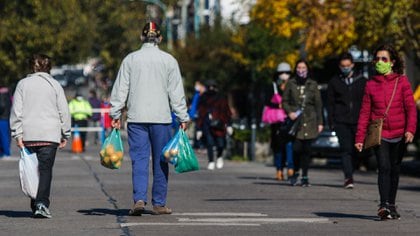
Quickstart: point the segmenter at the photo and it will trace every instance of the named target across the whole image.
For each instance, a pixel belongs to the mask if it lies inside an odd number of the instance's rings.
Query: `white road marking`
[[[228,223],[238,223],[242,222],[261,223],[296,223],[325,223],[329,222],[329,218],[203,218],[199,219],[185,218],[178,218],[179,223],[180,222],[197,222]]]
[[[226,216],[224,217],[228,216],[235,217],[233,216],[242,217],[264,217],[268,216],[267,214],[257,213],[243,213],[225,212],[193,212],[189,213],[172,213],[172,215],[179,216]]]
[[[199,222],[195,223],[182,222],[174,223],[166,223],[146,222],[140,222],[138,223],[121,223],[120,226],[122,227],[141,226],[261,226],[260,224],[250,223],[202,223]]]

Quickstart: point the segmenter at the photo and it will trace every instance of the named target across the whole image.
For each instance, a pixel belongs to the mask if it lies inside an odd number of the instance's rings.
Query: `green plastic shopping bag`
[[[119,169],[121,166],[124,154],[123,153],[123,145],[119,129],[114,128],[107,138],[105,140],[101,148],[100,154],[101,160],[101,164],[105,167],[111,169]]]
[[[189,139],[187,135],[183,129],[179,129],[178,134],[179,132],[178,149],[178,154],[175,165],[175,170],[178,174],[179,173],[194,171],[199,170],[199,164],[195,154],[192,147],[189,142]]]

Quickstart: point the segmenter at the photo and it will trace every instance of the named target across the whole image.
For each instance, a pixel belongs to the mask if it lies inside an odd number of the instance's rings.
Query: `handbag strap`
[[[273,84],[274,94],[278,94],[277,84],[275,82],[271,83]]]
[[[386,118],[392,102],[395,95],[396,90],[398,83],[400,77],[399,76],[396,80],[393,91],[391,98],[384,114],[384,118]]]
[[[53,85],[51,81],[46,77],[40,74],[37,75],[39,76],[47,81],[53,89],[56,95],[57,100],[58,98],[58,93],[56,89]]]

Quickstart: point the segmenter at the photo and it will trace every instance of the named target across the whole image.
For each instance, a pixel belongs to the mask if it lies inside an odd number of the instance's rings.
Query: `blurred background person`
[[[382,45],[375,50],[373,62],[377,73],[367,82],[362,102],[355,141],[355,146],[358,151],[362,151],[367,130],[370,120],[384,118],[381,135],[381,144],[373,148],[376,155],[378,166],[378,184],[380,199],[379,208],[377,214],[381,219],[399,219],[401,215],[397,212],[396,201],[402,159],[405,153],[407,144],[412,142],[416,130],[417,122],[417,112],[410,83],[406,75],[404,75],[404,62],[398,53],[392,45]]]
[[[11,93],[8,87],[4,86],[3,81],[0,81],[0,158],[5,158],[10,157],[11,154],[10,145],[11,140],[10,135],[10,125],[9,121],[11,108],[12,104],[11,97]]]
[[[231,126],[231,112],[228,103],[227,98],[218,92],[217,85],[214,80],[208,80],[206,84],[207,89],[200,99],[198,107],[198,116],[196,124],[197,126],[197,133],[196,137],[200,140],[203,136],[205,140],[207,148],[208,163],[207,170],[214,170],[216,168],[220,169],[224,167],[223,154],[224,149],[226,146],[226,134],[232,135],[233,129]],[[216,147],[216,152],[217,158],[215,163],[214,158],[213,147]]]
[[[89,102],[84,98],[80,92],[76,92],[76,94],[74,98],[69,102],[69,108],[72,119],[72,127],[84,128],[88,127],[88,121],[89,119],[92,115],[92,108]],[[85,151],[86,141],[86,136],[87,132],[85,131],[80,131],[80,135],[82,142],[82,150]]]
[[[111,125],[112,120],[110,116],[110,110],[111,106],[110,102],[110,98],[108,95],[104,95],[102,99],[100,107],[101,109],[101,125],[104,129],[102,136],[102,141],[101,139],[102,143],[107,135],[111,132],[112,128],[112,123]]]
[[[330,128],[336,132],[338,137],[341,151],[341,157],[344,176],[344,188],[349,189],[354,187],[353,173],[358,159],[357,151],[354,147],[355,136],[357,128],[357,124],[365,86],[367,80],[360,71],[356,71],[352,55],[349,53],[344,53],[339,56],[339,73],[337,74],[329,81],[327,93],[328,99],[328,119]]]
[[[195,83],[194,88],[194,94],[191,100],[191,103],[189,107],[188,113],[193,123],[192,123],[194,127],[192,127],[194,132],[193,136],[194,136],[193,144],[193,148],[201,150],[202,147],[203,149],[203,144],[202,139],[198,140],[196,136],[197,132],[197,127],[196,122],[198,115],[198,107],[200,99],[205,92],[206,90],[206,86],[199,80],[198,79]]]
[[[51,58],[45,55],[34,55],[30,60],[30,68],[33,73],[18,82],[14,95],[14,101],[10,118],[12,136],[16,141],[19,148],[23,149],[24,147],[31,153],[36,153],[38,161],[39,179],[39,184],[37,194],[35,199],[31,199],[31,206],[34,218],[51,218],[51,214],[49,210],[50,202],[50,193],[53,174],[53,167],[55,160],[57,148],[64,148],[71,133],[71,123],[68,104],[62,87],[49,73],[51,69]]]
[[[312,141],[316,138],[323,129],[322,104],[318,83],[311,77],[310,68],[307,62],[301,59],[295,65],[294,77],[287,82],[283,95],[283,107],[286,111],[290,119],[294,121],[300,116],[301,116],[296,136],[293,145],[295,166],[295,175],[289,179],[292,186],[296,185],[299,169],[302,169],[302,176],[300,185],[304,187],[310,186],[308,172],[310,162],[311,146]]]
[[[283,170],[287,164],[287,174],[288,178],[292,177],[294,173],[293,151],[292,144],[293,137],[289,136],[287,129],[285,129],[285,124],[286,120],[270,124],[271,134],[271,146],[273,154],[274,159],[274,163],[276,170],[276,176],[275,174],[277,180],[284,180]],[[291,68],[289,64],[284,61],[277,66],[277,70],[274,74],[271,89],[272,92],[270,97],[271,99],[265,105],[277,109],[283,109],[281,102],[282,95],[291,74]],[[274,99],[277,93],[280,99]]]
[[[92,108],[93,109],[99,109],[101,106],[101,101],[97,96],[97,95],[96,91],[92,89],[92,90],[89,91],[89,94],[88,101]],[[99,112],[92,112],[92,114],[89,121],[90,121],[89,127],[100,127],[101,115],[101,113]],[[98,132],[93,132],[94,136],[94,143],[95,145],[101,142],[100,139],[100,131]]]

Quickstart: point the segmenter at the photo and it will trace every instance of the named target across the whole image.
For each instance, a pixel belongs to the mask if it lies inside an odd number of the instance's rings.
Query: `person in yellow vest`
[[[72,127],[75,127],[77,124],[77,127],[87,127],[89,118],[92,116],[92,108],[90,104],[80,93],[76,93],[75,97],[69,102],[69,108],[72,120]],[[82,147],[83,151],[85,151],[86,131],[80,132],[80,134],[82,142]]]

